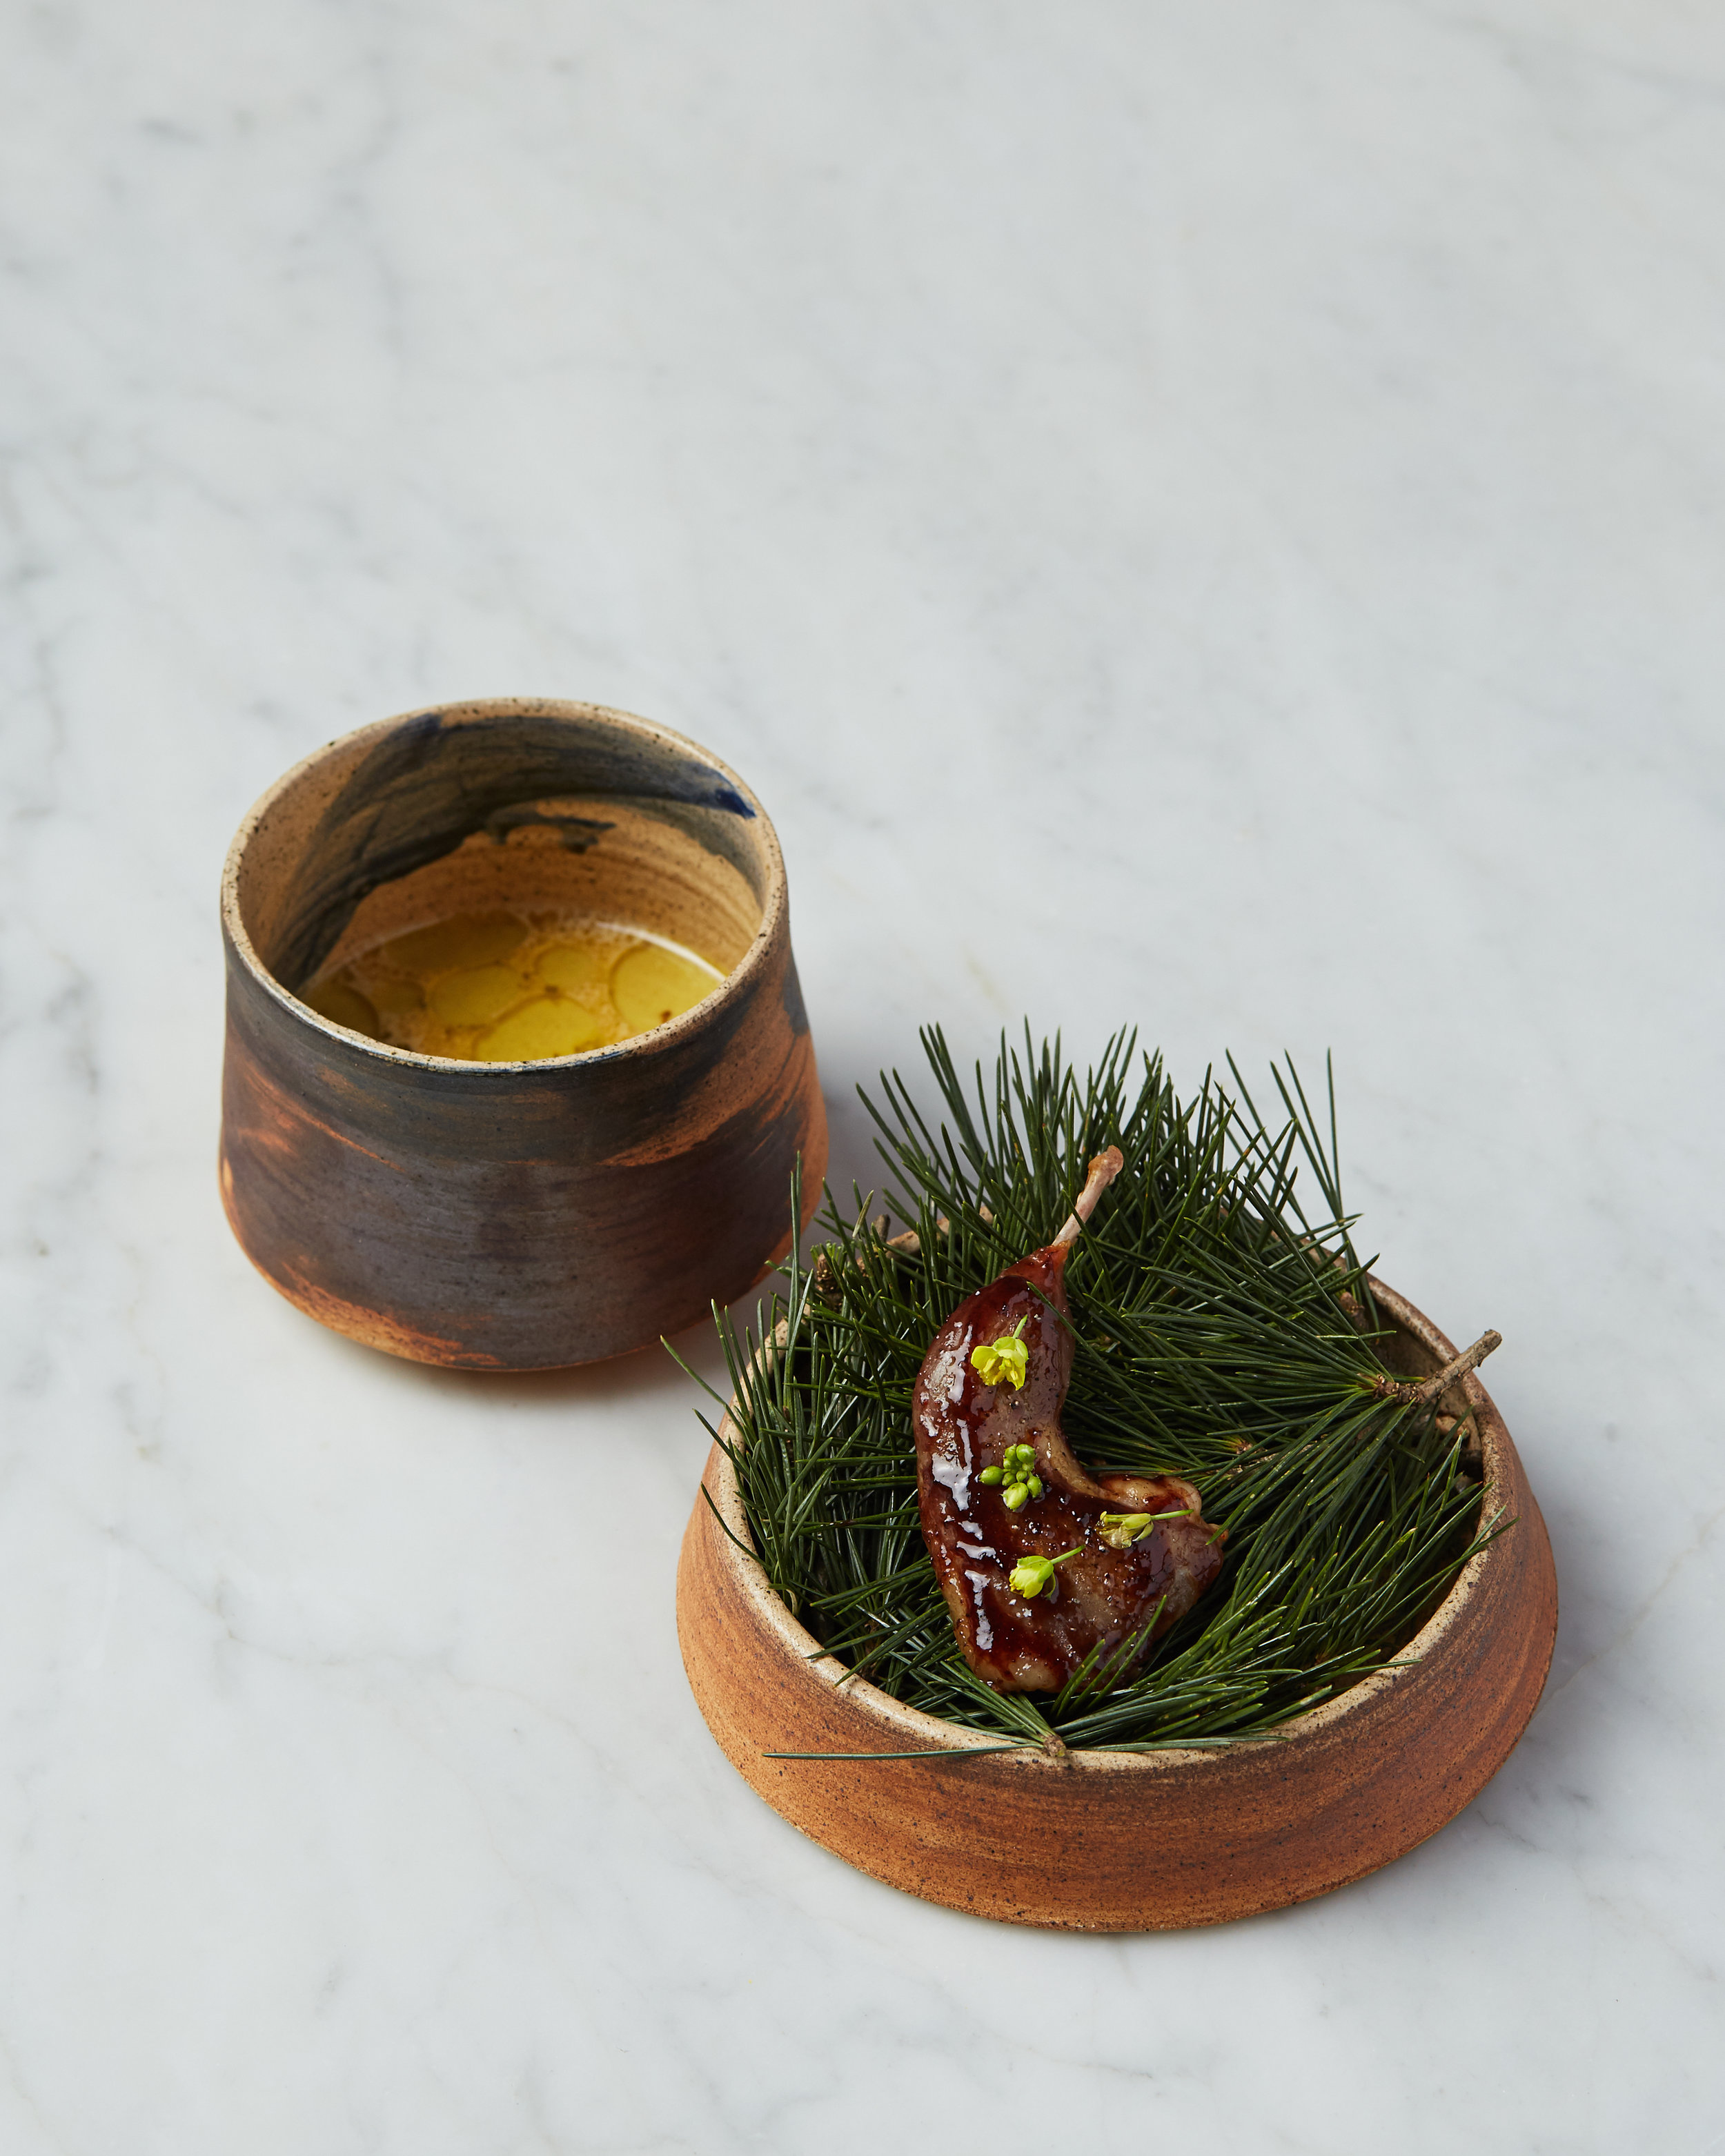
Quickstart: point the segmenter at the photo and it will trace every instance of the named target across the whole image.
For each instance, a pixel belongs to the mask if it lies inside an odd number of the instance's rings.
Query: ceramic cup
[[[693,742],[621,711],[560,701],[497,699],[446,705],[377,723],[329,744],[285,775],[247,816],[228,855],[221,895],[228,988],[220,1181],[228,1219],[245,1253],[279,1291],[310,1316],[367,1344],[422,1362],[495,1370],[566,1366],[619,1354],[681,1327],[746,1290],[788,1245],[791,1170],[800,1156],[809,1208],[826,1166],[826,1121],[791,947],[783,862],[771,822],[742,781]],[[296,993],[347,955],[437,917],[501,905],[624,918],[701,952],[725,971],[721,984],[685,1014],[624,1043],[553,1060],[495,1065],[415,1054],[347,1029],[310,1009]]]

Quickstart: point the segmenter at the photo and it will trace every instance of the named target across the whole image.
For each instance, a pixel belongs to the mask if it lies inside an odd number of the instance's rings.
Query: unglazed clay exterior
[[[1384,1671],[1263,1743],[1142,1754],[987,1750],[993,1740],[902,1706],[824,1656],[730,1536],[749,1538],[732,1469],[715,1446],[685,1533],[678,1573],[678,1628],[690,1683],[715,1738],[745,1779],[792,1825],[869,1874],[922,1897],[980,1916],[1051,1928],[1121,1932],[1204,1926],[1273,1909],[1327,1892],[1390,1862],[1438,1830],[1476,1794],[1507,1756],[1540,1699],[1558,1620],[1555,1571],[1545,1527],[1507,1430],[1476,1376],[1453,1386],[1445,1404],[1475,1408],[1490,1496],[1516,1523],[1476,1556],[1394,1668]],[[1436,1369],[1455,1353],[1444,1336],[1399,1296],[1374,1282],[1378,1304],[1400,1327],[1401,1365],[1412,1375]],[[774,1758],[773,1753],[912,1753],[935,1757],[859,1761]]]
[[[220,1173],[227,1216],[249,1258],[283,1294],[313,1317],[369,1344],[421,1362],[519,1370],[593,1361],[640,1347],[743,1291],[788,1242],[790,1172],[800,1156],[811,1204],[825,1167],[827,1125],[791,947],[783,858],[765,812],[736,775],[684,737],[617,711],[552,700],[494,700],[446,706],[383,721],[331,744],[280,780],[243,824],[227,862],[221,901],[228,987]],[[715,993],[678,1019],[622,1044],[549,1061],[488,1065],[419,1055],[354,1034],[310,1009],[295,993],[356,948],[444,913],[506,905],[618,912],[730,968]]]

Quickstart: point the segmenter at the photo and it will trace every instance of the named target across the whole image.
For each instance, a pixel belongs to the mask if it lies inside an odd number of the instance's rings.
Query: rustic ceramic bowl
[[[1444,1404],[1474,1408],[1491,1496],[1517,1522],[1469,1563],[1447,1598],[1404,1650],[1404,1661],[1287,1725],[1276,1741],[1145,1754],[983,1750],[992,1740],[901,1705],[821,1651],[727,1533],[749,1538],[730,1461],[715,1447],[684,1539],[676,1590],[680,1637],[690,1683],[716,1739],[752,1788],[799,1830],[875,1878],[947,1907],[1014,1922],[1071,1930],[1132,1931],[1214,1924],[1306,1900],[1370,1873],[1436,1832],[1476,1794],[1507,1756],[1537,1705],[1552,1654],[1557,1615],[1556,1576],[1546,1529],[1507,1429],[1475,1375],[1452,1386]],[[1455,1352],[1433,1325],[1394,1292],[1374,1282],[1378,1303],[1399,1327],[1400,1368],[1414,1376],[1439,1369]],[[934,1753],[934,1757],[857,1762],[773,1758],[774,1753]]]
[[[286,775],[251,811],[229,852],[221,897],[228,987],[220,1179],[230,1224],[253,1263],[310,1316],[370,1345],[424,1362],[501,1370],[570,1365],[634,1349],[744,1291],[788,1242],[788,1178],[800,1155],[811,1206],[825,1168],[826,1121],[791,947],[783,863],[770,821],[742,780],[692,742],[624,713],[561,701],[490,700],[439,706],[376,724],[328,745]],[[296,992],[354,950],[449,913],[512,903],[637,921],[729,968],[715,992],[680,1018],[622,1044],[553,1060],[493,1065],[419,1055],[352,1032],[309,1009]]]

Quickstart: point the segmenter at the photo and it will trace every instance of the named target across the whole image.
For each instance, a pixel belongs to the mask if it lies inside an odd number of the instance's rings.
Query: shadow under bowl
[[[1199,1927],[1263,1912],[1326,1893],[1388,1864],[1434,1834],[1471,1802],[1505,1760],[1536,1708],[1551,1660],[1557,1620],[1556,1575],[1546,1527],[1507,1430],[1476,1375],[1451,1386],[1445,1406],[1474,1409],[1489,1500],[1515,1522],[1474,1557],[1398,1661],[1261,1741],[1144,1754],[987,1749],[998,1741],[901,1704],[824,1653],[734,1540],[751,1540],[730,1460],[715,1446],[683,1542],[676,1587],[679,1637],[690,1683],[714,1738],[749,1785],[792,1825],[867,1874],[928,1901],[1004,1922],[1066,1930],[1119,1932]],[[1404,1299],[1374,1281],[1373,1296],[1399,1329],[1394,1358],[1409,1375],[1429,1375],[1455,1356],[1450,1341]],[[772,1753],[907,1753],[916,1758],[782,1758]]]

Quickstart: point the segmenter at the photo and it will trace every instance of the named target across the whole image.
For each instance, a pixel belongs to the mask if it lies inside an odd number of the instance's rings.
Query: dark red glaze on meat
[[[1177,1476],[1089,1476],[1072,1454],[1060,1423],[1074,1354],[1063,1273],[1072,1243],[1122,1158],[1115,1147],[1096,1161],[1074,1214],[1054,1243],[1022,1260],[955,1310],[929,1347],[913,1396],[922,1526],[963,1651],[973,1671],[1001,1691],[1057,1691],[1099,1646],[1098,1665],[1117,1682],[1151,1642],[1193,1606],[1220,1572],[1223,1531],[1202,1524],[1197,1491]],[[1032,1445],[1045,1494],[1015,1512],[979,1476],[1000,1464],[1009,1445]],[[1011,1333],[1022,1317],[1028,1357],[1024,1386],[986,1383],[971,1360],[973,1348]],[[1034,1599],[1014,1592],[1009,1577],[1019,1558],[1034,1553],[1053,1558],[1076,1547],[1079,1552],[1057,1568],[1053,1583]],[[1102,1513],[1158,1513],[1184,1511],[1191,1517],[1162,1520],[1141,1540],[1119,1549],[1103,1538]]]

